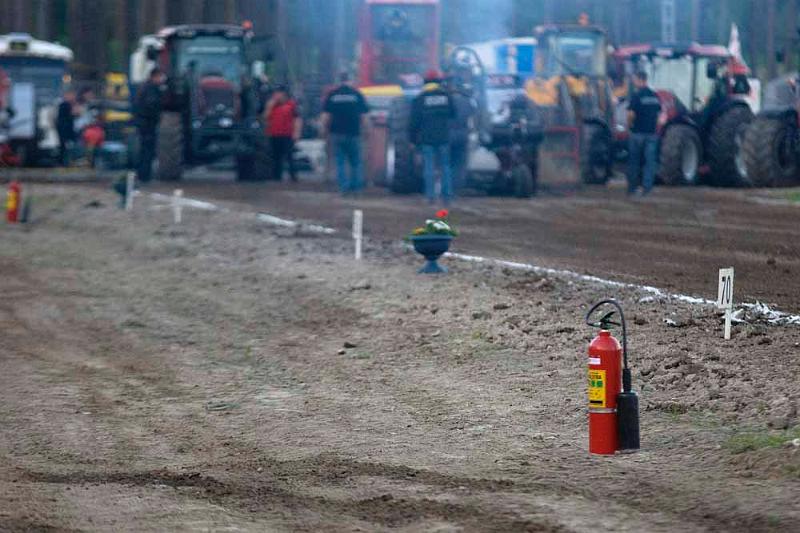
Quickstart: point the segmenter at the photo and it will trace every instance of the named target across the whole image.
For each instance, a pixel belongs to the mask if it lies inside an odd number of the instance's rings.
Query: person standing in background
[[[409,124],[409,137],[412,143],[421,147],[424,163],[423,171],[426,197],[432,205],[436,200],[436,167],[437,159],[441,174],[441,195],[445,205],[449,204],[453,197],[452,171],[450,159],[450,128],[455,117],[455,109],[451,96],[441,85],[443,77],[439,71],[431,70],[425,74],[423,91],[413,100]]]
[[[653,188],[658,165],[658,147],[659,141],[657,133],[658,121],[661,110],[661,104],[657,94],[649,87],[647,74],[643,72],[637,72],[633,79],[635,90],[629,103],[629,124],[630,128],[628,182],[628,196],[639,194],[645,196],[649,195]],[[643,179],[640,179],[642,167],[642,157],[644,161]],[[641,193],[637,192],[641,183],[642,189]]]
[[[56,128],[59,140],[59,161],[62,166],[68,166],[70,163],[69,153],[77,137],[75,126],[75,118],[78,112],[76,104],[76,95],[74,91],[69,90],[64,93],[63,98],[57,109]]]
[[[137,176],[142,183],[146,183],[151,180],[153,160],[158,156],[156,150],[158,130],[162,108],[162,87],[165,78],[161,70],[157,67],[152,70],[148,79],[142,87],[137,92],[134,104],[134,117],[140,138],[140,152]]]
[[[267,135],[270,140],[273,159],[273,179],[281,181],[283,176],[284,163],[288,164],[291,182],[298,182],[293,156],[294,144],[299,140],[302,129],[302,119],[300,118],[296,102],[291,98],[286,87],[278,87],[272,96],[265,110],[265,121],[267,125]]]
[[[322,123],[323,131],[331,141],[336,162],[337,170],[337,177],[340,191],[343,195],[358,194],[364,187],[362,173],[361,150],[361,138],[362,130],[366,125],[366,119],[369,109],[365,98],[361,92],[351,85],[349,73],[343,73],[340,78],[341,83],[339,87],[330,92],[324,101]],[[348,180],[346,165],[350,164],[350,176]]]

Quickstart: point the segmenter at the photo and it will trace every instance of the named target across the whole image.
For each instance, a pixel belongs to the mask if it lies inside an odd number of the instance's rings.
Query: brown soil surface
[[[766,191],[700,188],[659,188],[651,199],[627,201],[620,184],[610,188],[591,188],[561,197],[545,196],[529,201],[500,198],[466,198],[458,201],[451,212],[462,234],[457,246],[459,252],[519,261],[589,273],[606,278],[653,286],[675,292],[716,299],[718,268],[736,267],[736,301],[760,301],[797,314],[800,308],[800,206],[756,202],[753,198],[767,195]],[[418,196],[398,197],[377,189],[359,201],[346,200],[315,185],[247,184],[192,179],[181,184],[189,196],[244,202],[271,214],[320,222],[348,231],[354,206],[365,210],[367,234],[375,239],[396,240],[433,212]]]
[[[452,274],[434,279],[414,274],[420,260],[397,243],[367,242],[366,261],[354,262],[348,239],[270,227],[251,216],[250,202],[263,202],[271,211],[344,226],[349,214],[330,215],[347,202],[319,194],[316,214],[300,194],[271,192],[255,199],[257,188],[234,186],[227,192],[249,196],[247,203],[224,202],[225,213],[186,209],[183,226],[172,226],[170,211],[149,196],[137,201],[133,214],[117,210],[112,194],[85,186],[38,186],[33,224],[4,228],[0,235],[0,358],[0,531],[128,530],[369,531],[788,531],[800,521],[800,447],[794,445],[800,389],[800,329],[753,322],[736,325],[734,341],[722,342],[719,317],[712,310],[671,301],[644,300],[642,293],[486,266],[447,261]],[[594,333],[581,322],[589,304],[607,295],[619,297],[628,310],[635,386],[641,395],[643,451],[629,456],[591,457],[586,452],[586,346]],[[604,194],[526,203],[470,199],[458,212],[466,228],[479,228],[477,206],[485,206],[491,224],[521,233],[524,223],[502,223],[499,214],[529,216],[533,244],[545,214],[594,205]],[[365,200],[371,236],[397,235],[420,209],[407,199],[396,205],[373,197]],[[510,236],[500,235],[493,245],[466,232],[457,248],[525,259],[534,251],[510,254]],[[607,196],[608,210],[632,214],[663,208],[664,199],[630,206]]]

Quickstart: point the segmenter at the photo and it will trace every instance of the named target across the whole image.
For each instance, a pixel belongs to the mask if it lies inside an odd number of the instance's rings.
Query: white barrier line
[[[220,210],[218,206],[212,203],[194,199],[182,197],[178,200],[176,197],[159,193],[150,193],[150,196],[155,199],[167,202],[171,205],[179,205],[185,207],[190,207],[198,209],[213,211]]]
[[[336,229],[314,224],[305,224],[298,222],[281,218],[264,213],[259,213],[256,215],[258,220],[274,225],[290,228],[299,228],[316,233],[320,233],[329,235],[337,233]]]
[[[530,264],[449,252],[444,256],[469,262],[482,263],[489,263],[514,269],[578,280],[611,287],[633,289],[651,294],[655,298],[660,298],[676,300],[694,305],[711,306],[716,306],[716,301],[675,293],[669,293],[655,287],[615,281],[594,276],[581,274],[572,271],[548,268]],[[800,325],[800,315],[794,315],[780,311],[774,310],[765,304],[758,302],[754,303],[740,303],[740,307],[753,310],[757,313],[764,316],[768,321],[775,324]]]
[[[514,269],[574,279],[611,287],[624,288],[642,291],[650,294],[655,298],[671,299],[694,305],[709,306],[716,306],[716,302],[708,299],[675,293],[669,293],[655,287],[604,279],[596,276],[581,274],[573,271],[543,267],[527,263],[516,262],[457,253],[449,252],[444,256],[464,261],[478,263],[489,263]],[[772,309],[768,306],[760,302],[754,303],[739,303],[740,308],[750,309],[763,316],[771,323],[778,325],[800,325],[800,316]],[[263,213],[256,213],[256,219],[271,224],[286,227],[301,227],[309,231],[330,235],[337,233],[336,229],[318,225],[309,225]],[[186,205],[203,209],[227,211],[212,203],[185,198],[181,200]],[[152,197],[172,201],[172,197],[156,193],[151,193]]]

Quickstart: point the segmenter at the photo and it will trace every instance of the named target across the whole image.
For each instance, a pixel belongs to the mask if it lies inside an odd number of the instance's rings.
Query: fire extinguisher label
[[[602,408],[606,407],[606,370],[589,370],[589,385],[588,389],[589,403],[589,407]]]

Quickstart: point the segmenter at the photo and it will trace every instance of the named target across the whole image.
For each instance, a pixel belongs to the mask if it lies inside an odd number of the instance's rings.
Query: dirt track
[[[246,213],[187,211],[183,227],[171,227],[169,211],[145,197],[130,216],[115,209],[112,196],[94,189],[39,187],[35,224],[0,233],[0,309],[2,369],[0,376],[0,530],[197,530],[678,531],[785,531],[800,520],[800,448],[787,443],[800,434],[773,428],[797,425],[800,328],[769,326],[755,322],[737,327],[733,343],[719,341],[719,319],[712,311],[667,301],[643,302],[635,291],[619,293],[630,313],[636,388],[642,392],[644,451],[631,457],[596,458],[586,455],[585,347],[592,333],[580,323],[588,304],[610,293],[593,285],[451,262],[452,275],[434,280],[414,275],[419,259],[397,246],[368,245],[366,262],[355,264],[348,241],[270,228]],[[673,317],[682,328],[665,327],[664,317]]]
[[[751,199],[766,192],[701,188],[659,189],[653,198],[638,202],[627,201],[620,186],[609,189],[598,188],[563,197],[544,196],[529,202],[509,199],[467,198],[459,201],[451,211],[463,234],[457,245],[460,252],[535,263],[542,266],[565,268],[617,280],[657,286],[672,291],[716,299],[717,269],[729,266],[736,267],[736,298],[740,301],[762,301],[792,312],[800,312],[800,206],[764,204]],[[315,185],[241,184],[199,181],[188,181],[181,184],[190,196],[243,202],[263,211],[289,218],[321,222],[348,231],[353,206],[365,209],[367,235],[377,239],[394,240],[430,214],[432,210],[418,197],[387,196],[383,191],[375,191],[360,201],[345,201]]]

